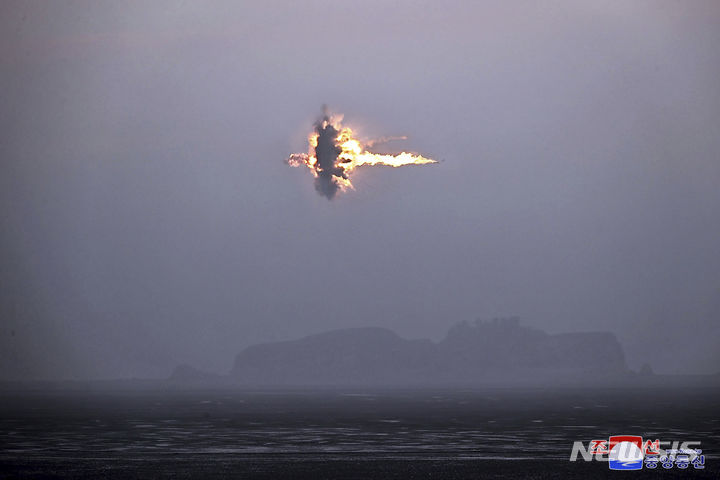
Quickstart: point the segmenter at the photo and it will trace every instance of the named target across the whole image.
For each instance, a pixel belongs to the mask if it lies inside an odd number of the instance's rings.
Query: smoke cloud
[[[308,138],[309,150],[307,154],[299,153],[291,154],[287,160],[288,164],[295,167],[307,166],[315,177],[315,188],[318,193],[332,200],[339,191],[353,188],[349,175],[355,168],[364,165],[382,165],[395,167],[436,163],[436,161],[416,154],[405,152],[396,155],[378,154],[367,151],[368,147],[394,140],[403,140],[408,137],[383,137],[379,139],[362,142],[354,137],[352,129],[342,126],[342,115],[330,115],[324,106],[322,116],[314,125],[314,129]]]
[[[348,179],[342,162],[338,161],[338,157],[343,150],[337,144],[337,139],[339,132],[330,122],[330,118],[326,112],[322,119],[315,124],[315,130],[317,134],[317,145],[315,148],[317,161],[314,166],[317,173],[315,181],[315,188],[317,192],[331,200],[340,188],[339,179]]]

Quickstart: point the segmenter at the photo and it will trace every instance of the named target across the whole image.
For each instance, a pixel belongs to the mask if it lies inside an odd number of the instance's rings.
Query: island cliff
[[[372,327],[336,330],[295,340],[254,345],[238,353],[230,376],[236,382],[244,384],[271,385],[436,385],[452,384],[475,385],[488,383],[497,384],[534,384],[568,382],[594,383],[605,379],[622,377],[628,373],[622,348],[613,333],[600,332],[549,334],[540,330],[522,326],[516,318],[502,318],[487,322],[461,323],[451,328],[444,339],[439,342],[427,340],[405,340],[388,329]]]

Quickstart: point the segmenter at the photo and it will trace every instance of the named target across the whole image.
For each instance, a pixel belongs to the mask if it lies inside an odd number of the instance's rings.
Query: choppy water
[[[91,462],[79,473],[91,476],[120,461],[146,461],[136,472],[142,473],[148,462],[161,460],[165,466],[190,460],[248,462],[271,458],[289,465],[308,460],[370,459],[377,462],[427,460],[443,462],[498,461],[567,461],[574,440],[586,441],[616,434],[640,435],[665,440],[699,440],[708,456],[708,470],[720,443],[720,418],[716,407],[718,391],[698,390],[675,392],[652,390],[637,391],[497,390],[475,391],[203,391],[187,392],[151,391],[113,391],[0,393],[0,464],[14,473],[28,472],[33,465],[61,468],[68,462]]]

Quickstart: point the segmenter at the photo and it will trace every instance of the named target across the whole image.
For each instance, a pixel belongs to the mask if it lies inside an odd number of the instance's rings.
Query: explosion
[[[307,154],[301,153],[291,154],[287,161],[289,165],[295,167],[304,166],[308,167],[315,178],[315,187],[318,192],[329,199],[333,198],[337,192],[354,188],[349,177],[351,172],[358,167],[363,166],[383,165],[394,167],[437,163],[437,161],[420,155],[404,152],[395,155],[385,154],[376,154],[366,150],[371,146],[393,140],[401,140],[407,137],[385,137],[377,140],[362,142],[354,137],[352,129],[342,126],[342,115],[330,115],[325,111],[323,117],[315,123],[314,130],[308,137],[309,150]]]

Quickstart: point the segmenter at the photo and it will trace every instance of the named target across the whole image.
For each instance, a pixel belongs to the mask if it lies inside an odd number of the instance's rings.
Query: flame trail
[[[315,178],[315,188],[320,194],[332,199],[338,191],[342,191],[353,188],[349,175],[355,168],[365,165],[384,165],[394,167],[409,165],[419,165],[437,163],[435,160],[407,152],[403,152],[396,155],[371,153],[365,149],[373,145],[394,140],[404,139],[407,137],[386,137],[373,141],[363,142],[353,137],[353,132],[350,128],[342,126],[342,115],[330,115],[325,111],[323,117],[315,123],[314,130],[308,137],[309,148],[307,154],[301,153],[291,154],[286,162],[293,167],[307,166]]]

